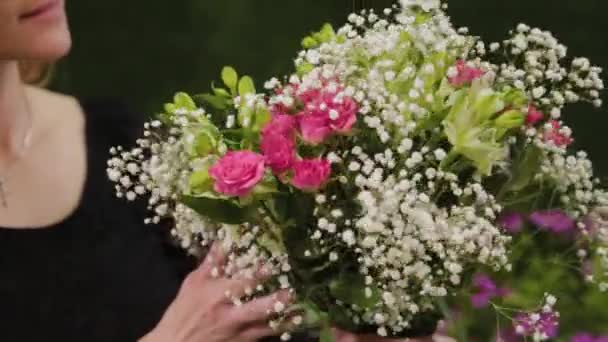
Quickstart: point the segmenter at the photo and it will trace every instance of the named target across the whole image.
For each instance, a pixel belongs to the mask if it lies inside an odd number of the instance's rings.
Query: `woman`
[[[132,137],[127,133],[135,126],[115,108],[96,107],[25,84],[23,78],[39,62],[18,70],[26,61],[56,61],[68,52],[71,42],[62,0],[1,0],[0,8],[0,339],[4,341],[77,341],[210,342],[253,341],[280,333],[269,328],[266,323],[268,313],[276,301],[290,301],[288,292],[279,292],[236,308],[227,301],[224,293],[228,288],[234,295],[264,280],[262,275],[257,279],[230,280],[211,276],[213,269],[221,269],[223,261],[221,248],[214,246],[203,264],[186,276],[191,269],[186,258],[166,245],[166,237],[141,224],[141,215],[115,199],[105,177],[105,161],[109,146],[129,143]],[[375,337],[356,336],[336,331],[337,341],[376,341]]]

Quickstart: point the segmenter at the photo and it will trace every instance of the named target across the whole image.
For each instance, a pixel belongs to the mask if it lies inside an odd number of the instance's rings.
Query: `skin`
[[[64,0],[58,0],[48,8],[49,0],[0,0],[0,179],[4,180],[9,202],[9,208],[0,208],[0,226],[15,229],[42,229],[64,219],[78,206],[86,177],[86,153],[83,112],[75,99],[24,84],[19,75],[19,61],[33,61],[54,62],[66,55],[71,48],[71,39],[64,9]],[[229,279],[211,276],[213,268],[221,269],[226,255],[215,245],[210,255],[197,270],[193,271],[185,280],[176,298],[167,310],[157,327],[140,340],[144,342],[248,342],[279,333],[270,329],[266,322],[268,313],[277,301],[289,302],[289,293],[279,292],[243,305],[237,308],[228,301],[224,293],[227,288],[234,294],[243,293],[247,287],[251,287],[264,280],[263,274],[255,279]],[[336,330],[335,337],[338,342],[391,342],[374,336],[357,336]]]

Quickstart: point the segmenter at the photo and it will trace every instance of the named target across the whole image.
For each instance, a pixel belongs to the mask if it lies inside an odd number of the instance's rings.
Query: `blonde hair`
[[[53,74],[54,68],[54,64],[38,61],[21,61],[19,64],[19,68],[22,80],[26,83],[32,85],[43,87],[47,86],[51,80]]]

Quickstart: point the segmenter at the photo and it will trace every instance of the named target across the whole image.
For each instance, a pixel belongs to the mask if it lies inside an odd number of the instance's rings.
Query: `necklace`
[[[21,150],[19,154],[15,160],[10,164],[4,172],[4,174],[0,174],[0,208],[8,209],[8,206],[8,180],[9,174],[11,170],[20,160],[23,156],[27,150],[30,144],[32,135],[33,127],[33,120],[30,120],[29,126],[27,130],[21,145]],[[28,111],[28,115],[32,118],[32,113],[30,104],[28,100],[26,99],[25,103]]]
[[[0,204],[4,209],[8,208],[8,205],[7,196],[4,184],[6,182],[2,179],[0,179]]]
[[[15,166],[23,156],[23,155],[27,150],[30,144],[32,132],[32,125],[30,125],[22,144],[22,150],[19,157],[12,163],[4,173],[4,175],[0,175],[0,207],[7,209],[8,207],[8,196],[9,194],[7,188],[9,172],[11,171],[11,168]]]

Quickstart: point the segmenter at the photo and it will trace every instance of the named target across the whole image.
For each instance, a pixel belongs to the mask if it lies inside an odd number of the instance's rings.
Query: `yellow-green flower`
[[[483,78],[473,82],[471,89],[463,89],[454,93],[447,102],[452,105],[449,113],[443,123],[447,139],[453,146],[453,152],[460,154],[472,161],[479,172],[485,175],[489,175],[496,164],[506,158],[508,153],[507,147],[500,140],[502,134],[499,133],[494,121],[494,116],[505,109],[505,103],[502,95],[490,88],[488,79]]]

